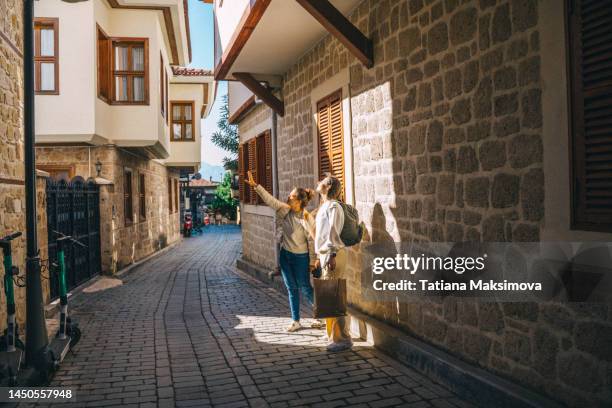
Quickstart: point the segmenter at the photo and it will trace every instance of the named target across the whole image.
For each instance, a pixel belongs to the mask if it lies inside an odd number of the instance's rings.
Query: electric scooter
[[[3,251],[4,275],[4,290],[6,298],[7,310],[7,327],[0,341],[0,363],[2,366],[2,378],[8,378],[8,385],[12,386],[16,385],[18,372],[23,354],[24,346],[19,338],[18,327],[16,321],[16,311],[14,293],[13,277],[19,274],[18,268],[12,264],[12,241],[23,234],[20,232],[16,232],[0,239],[0,247]]]
[[[69,236],[56,232],[61,237],[57,239],[57,265],[59,273],[60,314],[59,321],[59,329],[55,337],[49,347],[51,353],[52,369],[56,370],[65,357],[70,348],[74,347],[81,337],[81,332],[76,322],[72,321],[68,314],[68,305],[66,275],[65,250],[68,243],[74,243],[86,249],[85,245]]]

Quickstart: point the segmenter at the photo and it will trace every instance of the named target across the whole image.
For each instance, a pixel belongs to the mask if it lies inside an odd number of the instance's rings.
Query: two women
[[[314,195],[314,190],[299,188],[293,189],[285,203],[274,197],[254,181],[252,174],[248,172],[247,184],[252,187],[268,206],[275,210],[281,221],[282,233],[280,259],[281,274],[288,291],[290,308],[293,322],[286,331],[293,332],[302,328],[300,321],[300,291],[308,301],[313,304],[313,290],[310,283],[309,266],[310,262],[308,244],[308,237],[314,230],[314,219],[305,209]],[[317,322],[312,327],[318,327]]]
[[[293,332],[301,329],[299,303],[300,291],[311,304],[313,303],[313,290],[310,282],[308,241],[309,235],[314,239],[318,265],[322,266],[322,278],[333,278],[341,275],[346,263],[346,255],[340,235],[344,224],[344,212],[338,201],[341,193],[341,183],[336,177],[328,176],[318,184],[317,191],[321,196],[321,203],[316,215],[316,221],[305,208],[315,194],[311,189],[294,188],[285,203],[276,199],[254,181],[252,175],[249,171],[247,183],[253,188],[266,204],[275,210],[281,219],[282,234],[280,260],[281,273],[289,294],[289,302],[293,321],[287,330]],[[339,352],[353,347],[346,317],[326,318],[327,339],[331,341],[326,350],[332,352]],[[318,327],[317,322],[312,327]]]

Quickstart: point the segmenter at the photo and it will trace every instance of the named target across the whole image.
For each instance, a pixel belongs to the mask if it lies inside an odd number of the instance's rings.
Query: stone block
[[[492,110],[492,82],[490,77],[484,77],[480,82],[476,91],[474,95],[473,101],[474,107],[474,114],[475,118],[479,119],[484,118],[491,116]]]
[[[518,94],[515,92],[508,94],[502,95],[494,98],[494,110],[495,116],[502,116],[512,114],[518,111]]]
[[[528,321],[533,322],[537,321],[539,314],[539,309],[537,303],[531,302],[515,302],[511,303],[504,303],[503,308],[505,316],[511,318],[516,319],[520,321]]]
[[[462,86],[461,71],[456,68],[446,72],[444,75],[445,94],[447,98],[451,99],[461,94],[462,90]]]
[[[435,55],[447,49],[449,45],[448,25],[444,22],[439,22],[430,29],[427,34],[427,47],[430,55]]]
[[[467,356],[472,359],[476,361],[483,362],[487,361],[491,348],[492,343],[491,339],[481,333],[470,330],[466,330],[463,335],[464,345],[464,350]]]
[[[490,133],[491,126],[489,121],[480,121],[473,125],[469,125],[467,131],[467,141],[470,142],[479,141],[485,139],[489,137]]]
[[[418,87],[418,96],[417,103],[419,107],[427,107],[431,105],[432,99],[432,92],[430,83],[421,83]]]
[[[519,201],[519,190],[520,178],[519,176],[502,173],[499,173],[494,176],[491,192],[491,203],[494,208],[508,208],[517,205]]]
[[[490,14],[486,14],[479,17],[478,26],[478,38],[479,46],[480,50],[487,50],[490,46],[490,24],[491,18]]]
[[[578,349],[588,353],[599,359],[609,362],[612,361],[612,337],[612,323],[606,323],[594,321],[588,321],[584,322],[579,322],[576,324],[574,338],[574,343]]]
[[[416,125],[411,127],[409,133],[409,148],[408,153],[411,155],[416,155],[421,154],[425,152],[426,142],[426,127],[422,125]]]
[[[495,214],[485,218],[482,224],[482,238],[484,242],[505,242],[505,225],[503,216],[499,214]]]
[[[493,44],[496,44],[504,42],[509,39],[512,33],[512,30],[510,18],[510,8],[508,4],[502,4],[496,8],[493,15],[492,26],[492,38]]]
[[[512,232],[512,242],[539,242],[539,236],[540,230],[537,225],[527,224],[518,224]]]
[[[494,302],[482,302],[478,304],[479,326],[480,329],[485,332],[493,332],[499,334],[501,334],[505,326],[502,312],[500,307],[498,303]]]
[[[510,2],[512,10],[512,24],[515,31],[522,32],[536,25],[538,20],[538,2],[531,0],[511,0]]]
[[[542,169],[538,168],[528,171],[522,178],[520,196],[523,219],[537,222],[543,219],[544,213],[544,174]]]
[[[456,153],[455,149],[449,148],[451,149],[446,149],[443,154],[443,167],[444,171],[454,172],[456,169]]]
[[[534,83],[538,83],[540,79],[540,56],[535,56],[527,59],[523,61],[519,64],[518,77],[518,82],[520,86],[525,86]]]
[[[455,183],[455,175],[440,175],[438,182],[438,190],[437,195],[439,205],[454,205]]]
[[[489,206],[489,195],[490,183],[488,177],[473,177],[467,179],[465,183],[465,201],[469,206],[474,207],[485,208]]]
[[[494,86],[496,90],[507,90],[516,87],[517,82],[517,78],[516,69],[511,66],[507,66],[499,69],[494,72]]]
[[[519,134],[511,139],[508,150],[508,154],[510,163],[513,168],[523,168],[535,163],[542,163],[543,152],[542,141],[540,135],[533,135]]]
[[[434,120],[429,125],[427,135],[427,150],[430,152],[437,152],[441,150],[443,141],[443,133],[444,129],[443,125],[440,121]]]
[[[495,136],[501,138],[514,134],[518,133],[520,129],[520,122],[518,118],[513,116],[505,116],[494,122],[493,128],[493,132]]]
[[[561,353],[558,360],[558,367],[559,377],[562,382],[573,388],[577,388],[586,392],[595,392],[599,390],[602,385],[602,379],[598,374],[597,363],[592,359],[582,354],[569,352],[571,353]]]
[[[480,146],[479,151],[479,159],[483,170],[491,170],[497,168],[503,167],[506,162],[506,147],[504,141],[486,141]]]
[[[522,112],[522,126],[528,128],[540,128],[542,125],[542,112],[541,89],[533,89],[524,93],[521,100]]]
[[[479,65],[478,60],[468,62],[463,69],[463,91],[467,93],[472,91],[478,83],[479,75]]]
[[[506,330],[504,337],[504,355],[505,357],[524,365],[530,365],[531,361],[531,347],[530,338],[526,335],[517,332]]]
[[[461,224],[449,223],[446,225],[446,229],[445,242],[463,242],[464,234],[464,228]]]
[[[477,29],[477,12],[476,8],[471,7],[466,9],[459,11],[451,16],[450,23],[450,42],[455,46],[464,43],[473,39]]]
[[[462,146],[459,148],[457,160],[457,172],[460,174],[465,174],[474,172],[478,170],[478,162],[475,149],[471,146]]]
[[[436,191],[436,177],[429,175],[421,175],[417,177],[417,193],[427,195],[434,194]]]
[[[470,121],[471,119],[471,115],[470,98],[464,98],[454,102],[451,109],[451,119],[455,125],[461,125]]]

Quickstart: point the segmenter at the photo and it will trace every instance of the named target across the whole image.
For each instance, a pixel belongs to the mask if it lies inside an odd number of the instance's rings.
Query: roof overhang
[[[170,49],[171,64],[178,65],[186,65],[190,63],[192,55],[188,11],[188,0],[106,0],[112,8],[125,9],[150,10],[162,13],[164,24],[166,29],[166,33]]]
[[[272,86],[276,86],[282,76],[303,55],[309,50],[320,40],[328,34],[327,29],[301,5],[296,1],[251,0],[247,5],[242,17],[236,27],[215,68],[215,80],[237,80],[232,74],[244,72],[252,74],[257,80],[269,83]],[[330,0],[331,5],[346,17],[362,0]]]
[[[170,80],[170,84],[179,84],[199,86],[201,87],[203,94],[203,104],[200,111],[201,118],[204,118],[208,116],[214,103],[216,97],[217,83],[214,79],[211,72],[207,72],[203,70],[186,69],[189,73],[185,75],[177,74],[177,67],[174,67],[174,73]],[[203,74],[194,74],[193,71],[201,71]]]

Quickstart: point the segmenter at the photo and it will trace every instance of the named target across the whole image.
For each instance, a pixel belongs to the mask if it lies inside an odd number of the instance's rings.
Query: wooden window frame
[[[322,169],[322,139],[320,123],[320,117],[319,117],[321,109],[327,105],[331,108],[331,101],[338,99],[340,104],[339,119],[339,125],[341,129],[340,142],[340,147],[334,151],[331,136],[328,145],[329,174],[330,173],[338,178],[338,176],[333,168],[334,156],[339,153],[342,157],[342,167],[340,170],[341,177],[339,177],[342,184],[341,200],[346,196],[345,164],[344,139],[344,125],[343,98],[342,89],[338,89],[316,102],[317,111],[316,116],[317,142],[317,169],[318,179],[321,180],[326,172]],[[330,116],[330,121],[329,128],[331,129],[332,125]],[[331,117],[331,112],[329,114]]]
[[[170,122],[170,142],[196,142],[195,115],[195,101],[182,101],[178,100],[176,101],[171,101],[170,104],[169,116],[171,117]],[[181,119],[176,120],[174,117],[174,108],[176,105],[185,106],[191,106],[191,120],[184,119],[184,114]],[[181,139],[175,139],[174,137],[174,124],[181,124]],[[185,134],[186,124],[191,124],[192,128],[192,139],[185,139]]]
[[[38,95],[59,95],[59,18],[34,18],[34,27],[35,45],[34,49],[35,81],[35,93]],[[40,55],[41,46],[40,37],[40,32],[41,28],[52,28],[54,32],[54,56],[50,57]],[[40,89],[41,83],[41,63],[54,63],[54,89],[45,91]]]
[[[140,220],[143,221],[147,220],[146,202],[146,178],[145,174],[141,172],[138,179],[139,211]]]
[[[128,168],[124,168],[124,181],[123,185],[124,205],[124,224],[126,227],[130,226],[134,224],[133,198],[134,194],[133,185],[133,171]]]
[[[111,37],[106,34],[102,28],[98,25],[96,38],[98,54],[97,68],[98,74],[98,97],[110,105],[125,105],[142,106],[149,105],[149,98],[150,94],[149,83],[149,42],[148,38],[136,37]],[[128,45],[128,60],[131,65],[132,61],[132,48],[136,46],[143,46],[144,71],[136,71],[132,70],[120,71],[115,70],[115,48],[120,45]],[[133,101],[133,81],[128,81],[128,101],[120,101],[116,100],[116,91],[115,78],[118,76],[126,76],[130,78],[143,76],[144,86],[144,97],[143,101]],[[100,39],[101,34],[107,42],[106,49],[108,61],[108,68],[101,66],[100,55],[102,48],[99,43]],[[104,76],[108,82],[104,88],[101,79]],[[103,95],[107,92],[108,96]]]
[[[110,41],[111,51],[111,105],[149,105],[149,77],[148,38],[114,37]],[[128,45],[128,60],[131,65],[132,61],[132,47],[143,46],[144,70],[140,71],[129,70],[121,71],[115,70],[115,48],[121,45]],[[115,78],[118,76],[126,76],[130,78],[143,76],[144,88],[144,97],[143,101],[133,101],[133,81],[128,81],[128,101],[116,101],[116,91]]]
[[[612,98],[612,83],[601,83],[596,86],[584,87],[585,77],[589,71],[582,71],[586,63],[583,59],[583,39],[581,33],[586,30],[582,25],[582,4],[578,1],[573,1],[570,8],[566,3],[566,27],[568,88],[569,104],[568,108],[570,159],[571,184],[570,189],[570,228],[574,230],[604,232],[612,232],[612,209],[603,205],[589,207],[587,195],[587,156],[610,155],[609,142],[600,134],[595,145],[591,139],[591,146],[588,145],[585,107],[590,103],[592,109],[606,109],[604,106],[593,108],[596,98],[603,100]],[[610,176],[606,179],[606,174],[594,172],[591,167],[592,177],[591,182],[598,185],[590,188],[599,190],[598,194],[602,194],[602,188],[604,196],[597,197],[591,192],[591,198],[596,197],[600,202],[608,199],[612,200],[610,193]],[[597,64],[605,64],[605,59],[598,59]],[[597,121],[604,117],[600,114]],[[609,169],[602,171],[612,173]],[[591,68],[594,63],[590,61]]]

